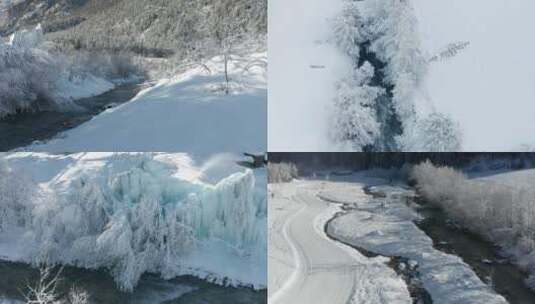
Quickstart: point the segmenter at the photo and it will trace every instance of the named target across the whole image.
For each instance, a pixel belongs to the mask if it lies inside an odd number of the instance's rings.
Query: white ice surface
[[[200,66],[187,71],[172,78],[159,81],[154,87],[142,91],[132,100],[120,106],[106,111],[74,129],[65,132],[46,143],[29,146],[30,150],[63,152],[68,151],[186,151],[193,154],[206,156],[215,153],[243,151],[266,151],[267,124],[266,53],[257,53],[245,56],[235,56],[229,67],[234,91],[228,95],[213,90],[224,83],[222,57],[216,57],[205,64],[211,72]]]
[[[438,111],[451,114],[460,124],[464,134],[464,150],[473,151],[511,151],[523,144],[532,144],[535,130],[535,60],[532,56],[535,51],[535,43],[532,38],[535,24],[532,14],[535,9],[535,2],[528,0],[495,0],[491,1],[479,0],[466,1],[462,0],[412,0],[419,23],[422,44],[424,51],[433,54],[451,42],[465,41],[470,42],[469,46],[455,57],[444,62],[430,63],[426,84],[428,96]]]

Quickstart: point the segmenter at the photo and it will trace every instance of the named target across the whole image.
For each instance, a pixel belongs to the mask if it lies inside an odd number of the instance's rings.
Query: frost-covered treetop
[[[41,24],[39,24],[32,30],[24,30],[16,32],[11,35],[9,40],[9,44],[14,47],[21,48],[34,48],[40,44],[44,41],[44,37],[43,30]]]
[[[44,184],[39,185],[21,175],[22,170],[10,170],[0,164],[0,170],[11,173],[0,175],[0,232],[25,229],[22,247],[26,248],[18,260],[35,263],[58,263],[92,269],[107,268],[121,289],[131,291],[145,272],[158,273],[166,279],[181,275],[194,275],[217,283],[236,286],[245,285],[264,289],[267,269],[266,202],[265,190],[259,191],[255,175],[251,170],[239,170],[214,184],[177,177],[175,167],[150,155],[115,155],[102,157],[98,156],[71,162],[68,158],[48,160],[48,170],[56,165],[67,168],[58,172]],[[20,161],[33,171],[34,159],[24,158]],[[24,189],[38,189],[38,194]],[[38,169],[35,174],[46,174]]]

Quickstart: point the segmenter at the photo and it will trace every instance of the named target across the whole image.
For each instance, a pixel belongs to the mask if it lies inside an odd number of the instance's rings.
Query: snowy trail
[[[315,220],[327,208],[326,204],[309,194],[298,194],[293,199],[302,203],[304,207],[295,213],[295,216],[289,218],[285,228],[287,237],[293,250],[298,267],[292,276],[281,290],[270,298],[270,303],[348,303],[351,297],[352,288],[355,282],[355,260],[345,251],[318,233],[313,227]]]
[[[333,45],[327,42],[331,34],[330,20],[338,14],[342,5],[342,0],[295,0],[291,1],[275,0],[269,2],[269,36],[268,41],[270,66],[269,70],[268,137],[269,151],[328,151],[334,149],[327,138],[328,118],[328,108],[332,101],[335,91],[334,83],[349,72],[351,66],[348,59]],[[321,68],[314,68],[310,66],[317,66]],[[299,124],[295,123],[298,118]]]
[[[270,290],[269,304],[284,303],[410,303],[410,298],[406,287],[390,268],[385,265],[382,258],[370,259],[363,256],[355,250],[331,239],[326,236],[323,230],[326,222],[339,210],[338,206],[326,202],[316,197],[318,186],[316,182],[307,182],[288,185],[293,188],[288,192],[295,192],[287,198],[301,207],[295,208],[285,219],[282,230],[282,235],[289,244],[293,261],[292,273],[276,291]],[[270,283],[276,277],[279,270],[270,264]],[[270,245],[270,260],[275,247]],[[288,189],[284,185],[279,193],[283,193]]]

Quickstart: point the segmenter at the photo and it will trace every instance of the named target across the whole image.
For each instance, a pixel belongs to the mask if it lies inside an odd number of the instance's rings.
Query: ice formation
[[[35,263],[45,262],[72,265],[91,269],[107,268],[120,288],[127,291],[133,289],[144,272],[159,273],[164,279],[186,274],[193,275],[226,285],[245,285],[261,288],[265,287],[266,257],[266,196],[256,185],[256,178],[251,170],[234,173],[213,185],[197,180],[189,180],[176,177],[174,169],[170,164],[145,156],[111,158],[104,166],[82,170],[69,168],[47,183],[27,187],[41,190],[36,194],[28,193],[11,195],[7,192],[18,188],[12,186],[23,180],[19,170],[0,175],[0,200],[2,215],[17,214],[18,220],[5,221],[6,216],[0,216],[0,228],[23,227],[25,232],[21,239],[26,250],[20,256],[20,260]],[[33,195],[32,200],[22,199],[16,195]],[[8,171],[8,167],[4,164],[1,170]],[[32,185],[26,181],[19,184]],[[62,180],[61,175],[68,176]]]

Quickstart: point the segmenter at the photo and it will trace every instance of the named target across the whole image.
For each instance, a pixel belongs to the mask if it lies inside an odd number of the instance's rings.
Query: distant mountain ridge
[[[177,53],[187,53],[214,48],[213,41],[219,34],[219,28],[231,29],[224,35],[232,35],[238,41],[258,37],[263,38],[267,33],[267,0],[220,0],[216,1],[196,0],[187,1],[181,0],[18,0],[7,1],[0,1],[0,36],[5,36],[19,30],[31,27],[41,23],[48,40],[54,41],[63,48],[72,49],[104,50],[115,51],[128,51],[147,56],[164,57]]]

